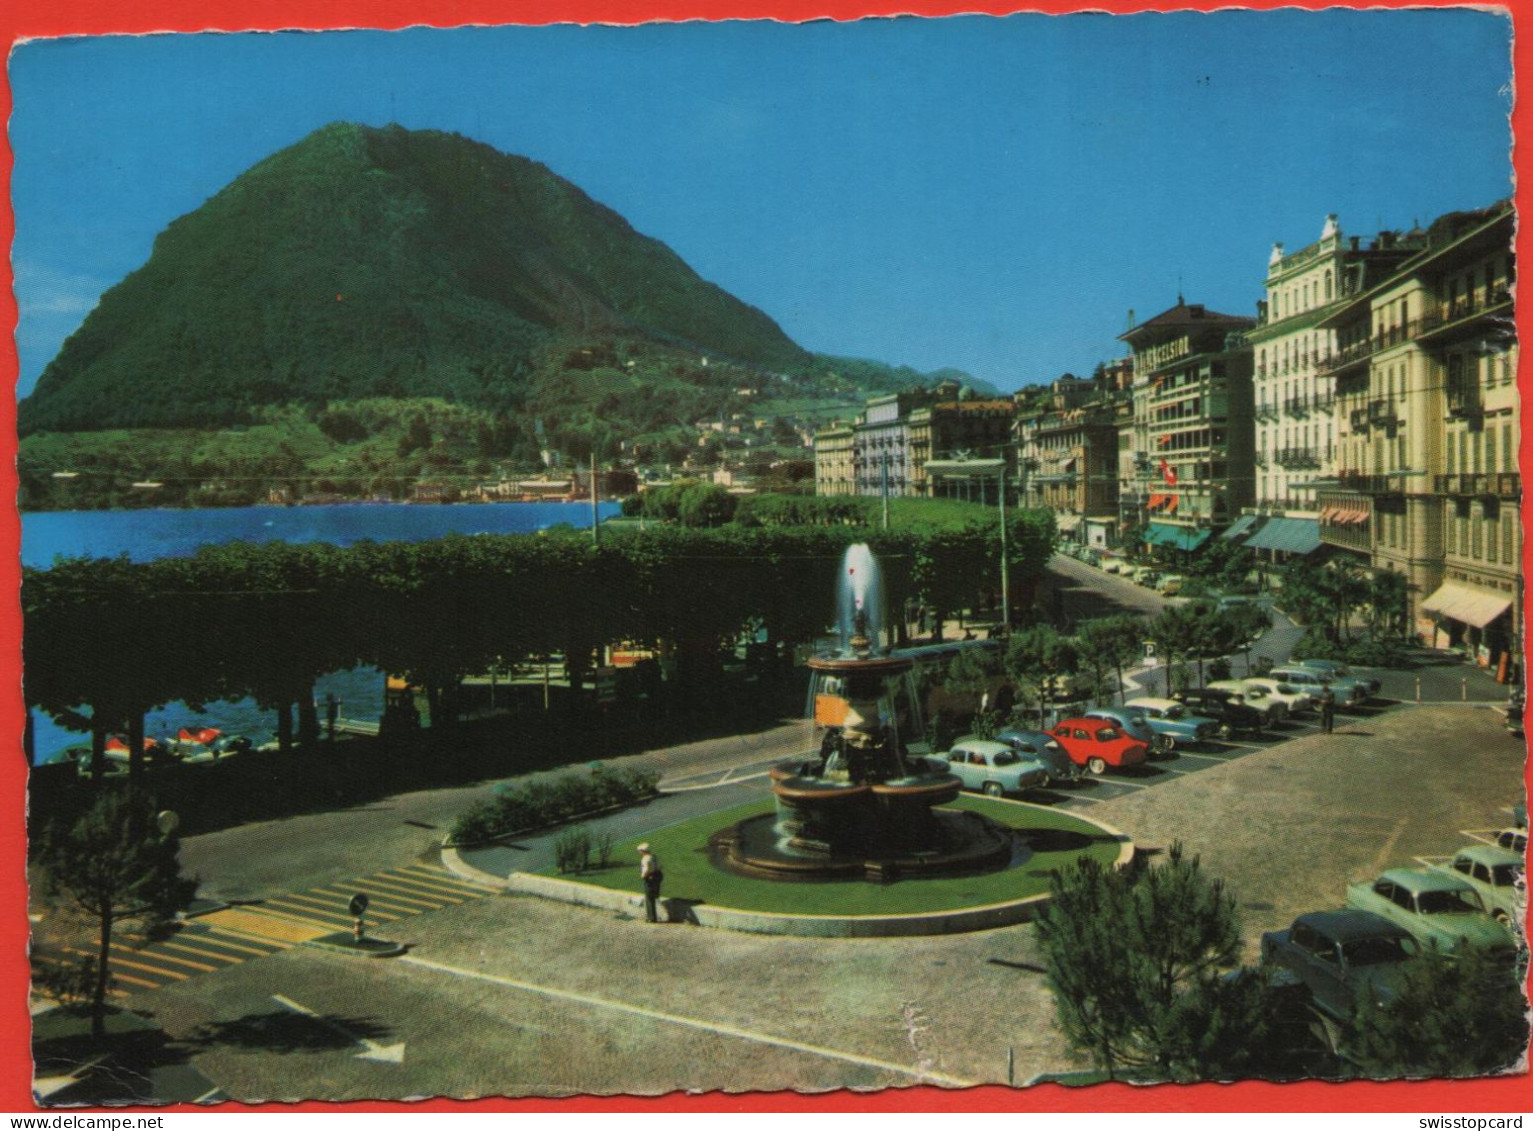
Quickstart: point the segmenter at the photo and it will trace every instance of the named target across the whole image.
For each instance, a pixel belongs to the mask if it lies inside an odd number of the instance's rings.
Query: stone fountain
[[[911,675],[914,660],[891,654],[883,638],[884,609],[878,563],[867,546],[859,544],[846,550],[838,590],[839,649],[811,659],[810,714],[822,738],[815,756],[781,764],[771,770],[777,812],[745,821],[714,837],[713,847],[720,862],[751,874],[803,879],[857,876],[880,881],[921,874],[947,874],[1004,867],[1012,860],[1013,831],[971,812],[938,808],[956,799],[962,784],[941,762],[910,754],[908,743],[921,737],[921,712]]]

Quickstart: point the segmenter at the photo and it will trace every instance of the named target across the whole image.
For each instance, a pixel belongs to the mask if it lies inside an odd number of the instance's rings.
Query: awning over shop
[[[1072,533],[1078,528],[1084,516],[1065,514],[1055,514],[1056,529],[1062,533]]]
[[[1243,535],[1249,532],[1258,519],[1256,515],[1243,514],[1236,518],[1234,522],[1219,535],[1224,539],[1232,539]]]
[[[1145,535],[1145,543],[1170,546],[1177,549],[1190,551],[1199,548],[1212,535],[1209,530],[1162,523],[1150,522]]]
[[[1483,628],[1511,608],[1511,599],[1501,594],[1473,588],[1459,583],[1450,582],[1443,585],[1422,603],[1422,610],[1444,618],[1456,620],[1474,627]]]
[[[1318,520],[1313,519],[1282,517],[1273,517],[1244,543],[1247,548],[1264,549],[1301,555],[1311,553],[1321,545]]]

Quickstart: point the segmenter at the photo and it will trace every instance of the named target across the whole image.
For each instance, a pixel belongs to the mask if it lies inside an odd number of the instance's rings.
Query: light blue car
[[[1050,775],[1043,763],[1035,757],[1019,753],[1006,743],[990,740],[970,739],[955,743],[949,752],[935,756],[939,762],[946,761],[948,770],[962,781],[964,788],[998,797],[1047,784]]]
[[[1125,709],[1139,713],[1151,730],[1168,742],[1167,750],[1174,750],[1177,743],[1197,743],[1211,740],[1219,734],[1221,723],[1213,718],[1190,713],[1184,704],[1171,699],[1148,697],[1132,699],[1125,705]]]

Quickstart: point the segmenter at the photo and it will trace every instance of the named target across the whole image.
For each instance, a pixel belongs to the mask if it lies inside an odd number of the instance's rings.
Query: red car
[[[1086,717],[1064,719],[1049,732],[1058,740],[1075,764],[1085,766],[1092,774],[1101,775],[1109,766],[1122,767],[1140,764],[1146,761],[1148,754],[1148,745],[1127,735],[1113,721]]]

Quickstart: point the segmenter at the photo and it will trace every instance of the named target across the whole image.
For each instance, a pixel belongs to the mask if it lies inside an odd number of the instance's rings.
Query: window
[[[1445,460],[1446,472],[1451,475],[1455,473],[1456,435],[1450,431],[1446,436],[1445,449]]]
[[[1327,268],[1324,277],[1324,298],[1329,301],[1333,296],[1333,287],[1332,272]]]
[[[1504,421],[1502,427],[1502,455],[1504,468],[1509,471],[1517,471],[1517,455],[1513,440],[1512,426],[1510,421]]]

